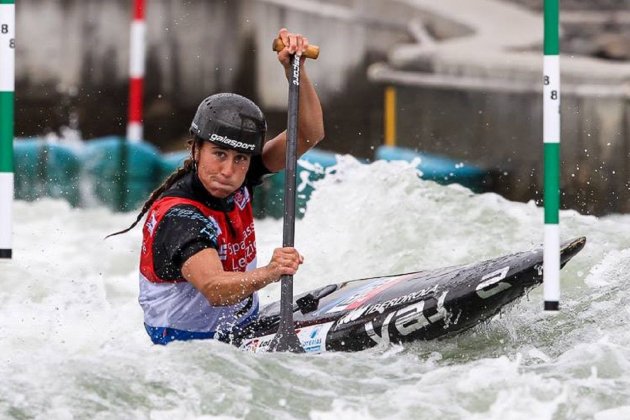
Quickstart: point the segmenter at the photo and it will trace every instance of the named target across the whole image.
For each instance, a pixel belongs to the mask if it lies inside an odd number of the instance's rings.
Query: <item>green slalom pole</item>
[[[560,285],[560,244],[559,221],[560,183],[560,90],[559,37],[559,0],[544,0],[544,63],[543,86],[544,117],[543,121],[544,161],[544,260],[543,264],[544,280],[544,310],[549,311],[559,311]]]
[[[15,62],[15,7],[14,0],[0,0],[0,259],[10,259],[12,255],[12,232],[12,209],[14,190],[13,163],[14,110]]]

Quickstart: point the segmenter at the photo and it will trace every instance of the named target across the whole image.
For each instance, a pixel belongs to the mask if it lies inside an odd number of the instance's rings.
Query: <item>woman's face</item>
[[[250,155],[230,149],[224,148],[213,143],[209,142],[203,142],[200,148],[195,151],[197,163],[198,176],[206,189],[212,196],[219,198],[225,198],[237,190],[244,182],[250,163]]]

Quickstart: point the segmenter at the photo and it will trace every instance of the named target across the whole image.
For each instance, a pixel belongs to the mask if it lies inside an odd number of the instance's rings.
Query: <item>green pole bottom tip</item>
[[[557,301],[545,301],[544,304],[544,310],[547,311],[559,311],[559,302]]]

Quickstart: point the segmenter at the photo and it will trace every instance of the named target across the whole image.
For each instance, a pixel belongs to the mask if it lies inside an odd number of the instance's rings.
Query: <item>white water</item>
[[[131,224],[135,214],[113,214],[103,209],[72,209],[62,201],[43,200],[35,203],[15,202],[14,260],[0,264],[0,418],[77,419],[307,418],[322,419],[357,418],[432,418],[511,419],[582,418],[613,419],[630,417],[630,281],[630,216],[588,217],[569,211],[561,213],[562,239],[586,235],[587,247],[562,271],[562,313],[554,316],[543,314],[540,288],[490,322],[450,339],[348,354],[301,355],[244,353],[224,344],[212,342],[173,343],[165,347],[151,345],[142,326],[142,314],[137,302],[137,270],[140,230],[103,241],[103,236]],[[322,180],[312,198],[305,218],[297,223],[296,245],[307,259],[295,282],[296,292],[347,279],[476,261],[537,246],[542,240],[542,210],[532,204],[512,203],[492,194],[474,195],[460,187],[446,187],[417,179],[414,169],[407,164],[378,162],[368,166],[344,158],[336,175]],[[260,263],[267,261],[273,248],[281,243],[281,222],[264,219],[257,224]],[[277,286],[262,294],[265,301],[277,299]]]

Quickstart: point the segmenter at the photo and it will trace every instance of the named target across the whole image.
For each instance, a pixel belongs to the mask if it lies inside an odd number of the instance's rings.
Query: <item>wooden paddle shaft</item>
[[[303,55],[308,58],[313,59],[317,59],[319,55],[319,46],[313,45],[309,45]],[[276,38],[273,42],[273,50],[277,52],[281,51],[285,48],[285,44],[283,42],[280,38]]]

